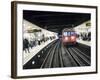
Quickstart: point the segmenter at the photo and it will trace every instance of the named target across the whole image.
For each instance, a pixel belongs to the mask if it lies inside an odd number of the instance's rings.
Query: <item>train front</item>
[[[74,30],[72,29],[64,29],[62,32],[62,43],[65,45],[75,45],[76,44],[76,40],[77,36]]]

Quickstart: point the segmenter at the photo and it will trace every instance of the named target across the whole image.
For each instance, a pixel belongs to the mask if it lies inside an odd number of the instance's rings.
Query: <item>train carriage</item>
[[[64,30],[63,28],[62,35],[62,43],[65,45],[75,45],[76,44],[76,40],[77,36],[75,30],[72,28],[65,28]]]

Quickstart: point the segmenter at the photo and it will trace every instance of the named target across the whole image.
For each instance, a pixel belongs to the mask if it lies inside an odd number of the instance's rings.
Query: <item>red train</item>
[[[65,28],[62,32],[62,43],[65,45],[72,45],[76,44],[76,40],[77,36],[76,33],[73,28]]]

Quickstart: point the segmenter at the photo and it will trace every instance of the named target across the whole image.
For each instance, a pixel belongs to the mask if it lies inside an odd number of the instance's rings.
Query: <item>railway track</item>
[[[51,67],[54,54],[56,48],[58,44],[57,42],[54,46],[52,46],[48,52],[46,57],[43,62],[41,66],[41,68],[50,68]]]
[[[61,45],[60,41],[59,40],[57,44],[55,44],[55,46],[50,49],[50,51],[46,57],[42,65],[41,64],[41,68],[51,68],[64,67],[62,56]]]
[[[85,53],[81,52],[80,54],[80,50],[76,48],[71,48],[74,53],[75,55],[76,53],[76,57],[77,55],[80,59],[81,62],[82,60],[84,65],[85,64],[87,66],[89,66],[91,62],[90,63],[90,59],[89,56],[85,55]],[[77,52],[77,50],[78,50],[78,51]]]
[[[77,62],[76,64],[75,59],[73,55],[69,52],[67,48],[62,45],[62,50],[63,54],[61,55],[63,55],[63,59],[64,67],[70,67],[77,66]]]
[[[74,46],[68,47],[67,47],[62,44],[60,40],[57,40],[53,42],[44,48],[41,52],[36,55],[36,57],[35,57],[30,61],[29,62],[31,63],[27,63],[28,65],[32,63],[32,60],[38,59],[39,60],[37,61],[42,61],[38,64],[38,62],[37,63],[38,67],[36,66],[38,68],[53,68],[66,67],[70,67],[85,66],[90,66],[91,64],[91,59],[89,55],[87,55],[86,51],[83,51],[83,49],[77,47],[80,47],[78,46],[79,44]],[[40,56],[37,58],[37,57],[39,54]]]
[[[50,49],[53,50],[48,53],[50,54],[46,56],[48,56],[48,58],[46,58],[44,63],[42,65],[42,69],[44,64],[45,65],[44,68],[49,68],[64,67],[68,67],[83,66],[90,66],[91,61],[90,63],[90,57],[77,48],[75,47],[71,47],[67,48],[64,46],[62,46],[64,45],[59,42],[56,42],[59,44],[57,44],[52,48]]]

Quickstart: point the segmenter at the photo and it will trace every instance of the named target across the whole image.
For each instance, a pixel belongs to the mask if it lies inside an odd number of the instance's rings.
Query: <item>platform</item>
[[[86,46],[91,46],[91,41],[84,41],[80,39],[77,39],[77,42],[83,44],[88,45]]]
[[[23,61],[23,65],[26,63],[33,57],[42,49],[50,43],[54,41],[55,40],[57,39],[52,39],[54,40],[48,40],[48,41],[44,43],[43,41],[41,44],[42,45],[38,45],[34,47],[31,49],[32,48],[29,49],[30,53],[27,52],[26,54],[24,50],[23,53],[23,59],[24,57]]]

